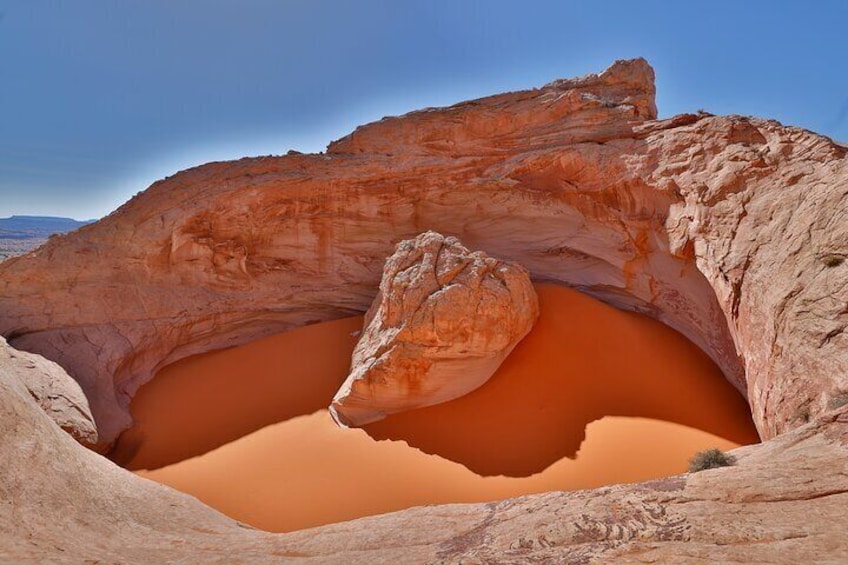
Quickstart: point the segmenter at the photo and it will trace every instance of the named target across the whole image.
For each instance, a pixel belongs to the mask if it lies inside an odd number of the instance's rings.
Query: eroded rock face
[[[430,229],[459,238],[467,246],[525,266],[534,278],[570,285],[622,308],[639,310],[674,327],[711,355],[741,392],[747,391],[743,367],[723,310],[712,287],[697,266],[692,244],[672,251],[668,230],[683,228],[671,215],[683,213],[683,192],[664,177],[689,171],[682,167],[660,170],[660,151],[671,143],[679,160],[686,153],[675,142],[684,137],[696,156],[701,145],[711,143],[711,151],[693,162],[698,169],[719,166],[722,147],[735,152],[737,143],[723,133],[731,119],[710,118],[655,122],[653,71],[644,60],[618,62],[601,74],[552,83],[536,90],[499,95],[438,110],[426,110],[368,125],[330,146],[326,154],[259,158],[205,165],[158,182],[100,222],[52,240],[36,252],[0,264],[0,333],[18,348],[36,352],[60,363],[82,386],[92,405],[104,451],[131,422],[128,406],[135,391],[165,365],[192,354],[243,343],[304,324],[364,312],[374,300],[383,264],[396,243]],[[782,149],[779,168],[805,166],[811,157],[796,146],[813,137],[763,122]],[[759,190],[775,189],[765,177]],[[715,206],[704,206],[700,216],[709,216]],[[698,206],[696,186],[690,204]]]
[[[131,397],[160,367],[192,354],[235,345],[311,322],[327,320],[365,311],[374,300],[383,263],[397,242],[430,229],[457,237],[470,247],[525,266],[534,278],[573,286],[621,308],[641,311],[675,328],[708,353],[751,404],[755,422],[763,438],[791,429],[826,408],[829,398],[848,387],[848,348],[846,342],[848,287],[845,283],[848,195],[837,187],[847,185],[846,149],[808,131],[754,118],[689,115],[655,121],[653,72],[644,60],[618,62],[600,74],[376,122],[329,146],[327,154],[256,158],[201,166],[162,180],[101,221],[50,241],[36,252],[0,263],[0,331],[14,346],[59,362],[79,382],[90,401],[104,450],[131,421],[128,410]]]
[[[133,393],[164,365],[193,354],[242,343],[311,322],[327,320],[365,311],[374,300],[383,263],[397,242],[430,229],[457,237],[470,247],[525,266],[534,278],[573,286],[621,308],[641,311],[678,330],[709,354],[750,403],[759,432],[765,438],[793,428],[826,408],[830,398],[848,387],[848,362],[845,269],[848,195],[837,187],[847,185],[846,149],[808,131],[754,118],[689,115],[655,121],[653,72],[643,60],[618,62],[600,74],[376,122],[330,145],[327,154],[268,157],[204,165],[158,182],[107,218],[67,236],[55,237],[37,252],[0,263],[0,331],[14,346],[59,362],[79,382],[91,403],[104,450],[131,421],[128,409]]]
[[[87,399],[80,387],[59,365],[38,355],[16,350],[8,345],[5,339],[0,336],[0,366],[4,366],[18,377],[40,407],[55,423],[83,445],[91,448],[97,444],[97,432]]]
[[[480,251],[472,253],[455,238],[427,231],[413,239],[400,242],[386,263],[377,296],[366,316],[363,333],[353,353],[351,373],[334,398],[329,410],[338,424],[349,426],[359,426],[381,419],[388,414],[448,401],[468,393],[486,382],[516,345],[531,329],[539,314],[538,300],[527,271],[519,265],[498,260]]]
[[[737,466],[659,481],[569,493],[547,493],[487,504],[428,507],[285,535],[270,535],[243,527],[189,498],[131,475],[78,445],[39,408],[12,366],[0,361],[0,544],[3,560],[76,563],[91,557],[116,562],[230,563],[234,555],[250,563],[309,558],[311,562],[645,562],[787,562],[839,560],[848,553],[845,522],[848,413],[828,410],[829,401],[848,385],[846,249],[848,238],[846,149],[810,132],[760,119],[687,115],[655,122],[653,72],[642,59],[617,63],[601,74],[377,122],[331,145],[326,154],[253,159],[204,165],[159,182],[99,223],[50,241],[35,253],[0,263],[0,332],[14,345],[58,360],[81,385],[92,404],[104,448],[128,424],[131,394],[163,365],[193,353],[233,345],[310,322],[364,311],[375,296],[382,265],[395,243],[432,228],[504,259],[520,261],[534,277],[571,285],[623,308],[638,309],[676,328],[710,354],[748,399],[765,444],[736,450]]]

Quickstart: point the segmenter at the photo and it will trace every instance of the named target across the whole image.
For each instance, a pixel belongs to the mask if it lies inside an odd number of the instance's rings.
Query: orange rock
[[[655,482],[570,493],[552,493],[488,504],[425,508],[283,536],[248,531],[193,500],[134,477],[78,445],[41,411],[12,369],[0,362],[0,545],[4,561],[78,562],[92,556],[120,562],[193,561],[261,561],[315,557],[315,562],[602,561],[832,562],[848,553],[844,534],[848,414],[830,410],[848,387],[848,289],[846,273],[848,150],[821,136],[764,119],[686,115],[655,121],[653,72],[643,59],[617,63],[601,74],[372,123],[330,146],[325,154],[259,158],[203,165],[158,182],[102,221],[50,241],[32,253],[0,262],[0,333],[15,347],[54,359],[78,381],[91,404],[103,450],[132,423],[127,410],[133,393],[163,366],[192,354],[243,343],[304,324],[362,313],[374,300],[383,262],[398,241],[432,229],[505,260],[518,261],[537,279],[573,286],[621,308],[641,311],[675,328],[710,355],[750,403],[764,445],[738,450],[738,466]]]
[[[843,284],[848,226],[837,212],[848,206],[844,192],[832,188],[847,183],[846,149],[821,136],[772,121],[734,116],[686,115],[655,121],[653,71],[644,60],[618,62],[602,73],[435,110],[425,110],[363,126],[321,154],[257,158],[203,165],[158,182],[102,221],[50,241],[35,252],[0,263],[0,332],[12,345],[58,362],[79,382],[90,401],[104,450],[130,425],[129,399],[160,367],[193,354],[239,344],[311,322],[334,319],[365,311],[374,300],[383,263],[397,242],[432,229],[505,260],[520,262],[534,278],[572,286],[619,307],[644,312],[681,332],[713,358],[733,384],[748,397],[761,436],[771,437],[826,409],[829,399],[848,386],[846,335],[848,288]]]
[[[426,110],[364,126],[329,147],[327,154],[267,157],[204,165],[159,181],[103,220],[50,242],[33,253],[0,263],[0,332],[15,346],[59,362],[79,382],[90,401],[104,451],[130,423],[129,399],[159,368],[193,354],[236,345],[305,324],[365,312],[375,298],[383,264],[397,243],[431,229],[458,238],[468,246],[525,266],[534,278],[573,286],[622,308],[642,311],[677,329],[709,354],[741,392],[747,390],[742,366],[720,304],[692,255],[670,251],[666,223],[672,205],[681,200],[677,192],[650,184],[650,147],[676,131],[672,123],[655,123],[653,71],[644,60],[620,61],[601,74],[555,82],[538,89],[489,97],[440,110]]]
[[[440,403],[460,397],[484,384],[494,373],[509,353],[531,329],[539,314],[538,300],[527,271],[519,265],[492,258],[480,251],[472,253],[455,238],[427,231],[414,239],[401,241],[384,266],[379,292],[366,316],[363,333],[353,353],[351,372],[333,399],[330,412],[338,425],[358,427],[381,419],[389,414]]]

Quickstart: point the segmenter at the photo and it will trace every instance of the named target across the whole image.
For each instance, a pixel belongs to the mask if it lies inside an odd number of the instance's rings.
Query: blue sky
[[[759,1],[660,2],[656,1],[505,1],[297,0],[0,0],[0,217],[16,214],[46,214],[86,218],[101,217],[160,177],[203,162],[252,155],[281,154],[292,148],[315,153],[359,124],[426,106],[445,105],[488,94],[537,86],[555,79],[599,71],[616,59],[644,56],[656,69],[660,116],[698,110],[766,116],[848,141],[848,1],[769,2]]]

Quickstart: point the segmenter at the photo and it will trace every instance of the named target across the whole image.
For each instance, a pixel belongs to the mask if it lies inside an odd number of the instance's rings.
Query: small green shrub
[[[848,404],[848,390],[840,390],[835,393],[828,401],[828,408],[832,410],[836,409]]]
[[[727,454],[716,448],[706,450],[697,453],[689,460],[689,472],[693,473],[705,470],[728,466],[735,464],[735,458],[731,455]]]

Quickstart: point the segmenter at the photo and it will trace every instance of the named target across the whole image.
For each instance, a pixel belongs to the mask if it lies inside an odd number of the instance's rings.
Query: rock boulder
[[[471,252],[457,240],[431,231],[401,242],[386,263],[377,297],[366,315],[363,333],[354,351],[350,374],[334,398],[330,410],[335,420],[344,426],[360,426],[380,419],[388,414],[444,402],[464,395],[485,383],[515,346],[531,329],[539,313],[538,301],[528,273],[522,266],[492,258],[480,251]]]

